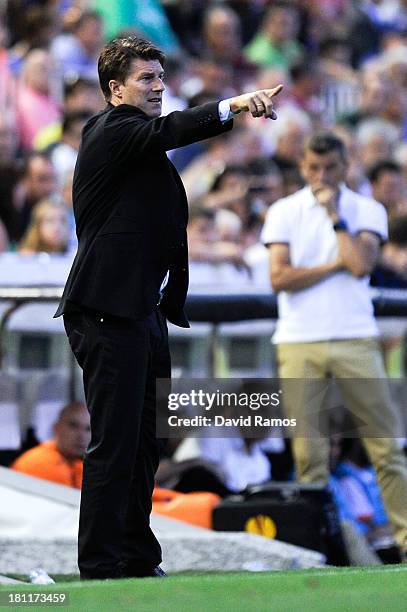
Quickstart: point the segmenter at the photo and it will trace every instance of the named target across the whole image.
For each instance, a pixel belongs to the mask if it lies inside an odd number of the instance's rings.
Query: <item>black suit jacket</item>
[[[186,229],[188,217],[188,206],[183,184],[175,168],[166,156],[166,151],[217,135],[232,128],[232,120],[222,125],[218,115],[218,103],[210,103],[191,109],[174,112],[165,117],[151,119],[138,108],[123,104],[115,107],[110,104],[100,113],[90,119],[84,129],[74,175],[73,190],[73,202],[78,240],[78,250],[55,317],[78,307],[85,307],[123,317],[140,318],[147,316],[158,302],[160,287],[167,271],[170,275],[161,304],[168,319],[177,325],[185,327],[189,325],[183,310],[188,286],[188,259]]]

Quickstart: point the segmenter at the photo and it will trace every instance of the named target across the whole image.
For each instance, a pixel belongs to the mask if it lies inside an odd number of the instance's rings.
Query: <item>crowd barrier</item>
[[[209,345],[210,362],[208,374],[213,376],[215,355],[221,328],[224,336],[233,336],[233,327],[228,329],[227,324],[241,324],[237,334],[244,337],[244,323],[250,322],[251,333],[255,335],[265,336],[266,331],[271,335],[273,324],[268,327],[260,325],[256,334],[254,322],[275,321],[278,315],[277,300],[275,295],[266,292],[258,293],[255,288],[251,291],[246,290],[242,293],[227,293],[214,289],[210,292],[199,293],[196,287],[187,297],[186,310],[189,320],[194,324],[204,324],[195,327],[194,333]],[[28,304],[51,304],[51,314],[62,294],[63,287],[36,286],[0,286],[0,302],[3,306],[0,310],[0,367],[6,353],[5,336],[10,319],[19,309]],[[389,335],[403,335],[407,321],[407,290],[372,289],[372,298],[375,316],[391,323]],[[188,334],[189,331],[178,330],[178,334]],[[177,333],[176,327],[171,326],[172,333]],[[35,322],[31,321],[31,326],[35,328]],[[61,321],[57,322],[61,329]]]
[[[51,320],[63,287],[0,287],[0,351],[2,358],[0,373],[0,449],[18,449],[30,428],[41,441],[50,437],[53,425],[62,405],[71,399],[84,399],[79,369],[69,348],[60,320]],[[273,348],[270,341],[278,312],[275,296],[263,293],[228,294],[218,293],[192,293],[188,296],[186,310],[191,322],[191,329],[181,329],[169,324],[170,340],[173,362],[173,375],[185,378],[216,377],[267,377],[276,375]],[[376,290],[372,298],[382,334],[393,337],[405,335],[407,324],[407,293],[398,291]],[[52,321],[52,329],[34,331],[39,323],[33,315],[21,317],[20,324],[13,323],[24,308],[35,308],[40,312],[46,307],[47,324]],[[48,343],[47,351],[53,355],[48,360],[41,357],[41,344]],[[28,331],[23,330],[28,322]]]

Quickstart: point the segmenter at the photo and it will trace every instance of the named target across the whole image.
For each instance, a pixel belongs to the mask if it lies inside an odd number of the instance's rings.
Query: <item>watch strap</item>
[[[340,218],[333,224],[333,228],[335,232],[342,231],[348,231],[348,226],[345,220],[341,218]]]

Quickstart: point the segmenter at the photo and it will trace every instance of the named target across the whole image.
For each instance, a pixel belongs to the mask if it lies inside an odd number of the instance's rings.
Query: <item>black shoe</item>
[[[158,566],[154,568],[151,575],[153,577],[160,577],[158,578],[168,577],[166,573],[164,571],[160,566]]]
[[[151,569],[143,569],[139,567],[134,567],[128,566],[123,569],[124,577],[131,578],[139,578],[152,577],[163,578],[168,576],[160,566],[156,566],[155,568]]]
[[[112,572],[106,573],[88,573],[80,572],[80,580],[104,580],[121,579],[126,577],[121,570],[112,570]]]

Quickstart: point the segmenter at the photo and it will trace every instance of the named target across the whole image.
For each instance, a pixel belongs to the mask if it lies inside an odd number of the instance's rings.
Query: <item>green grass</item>
[[[407,608],[407,565],[362,568],[336,568],[265,573],[231,573],[175,575],[166,579],[151,578],[135,580],[76,582],[62,582],[46,587],[31,585],[12,587],[5,585],[0,587],[0,591],[66,591],[69,595],[69,607],[59,606],[60,611],[67,610],[75,612],[129,612],[133,610],[144,612],[289,612],[373,612],[405,612]],[[44,606],[13,607],[14,610],[46,610]]]

